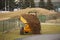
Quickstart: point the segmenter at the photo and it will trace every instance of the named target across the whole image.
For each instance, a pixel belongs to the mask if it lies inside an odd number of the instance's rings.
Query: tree
[[[2,10],[5,5],[2,5],[6,3],[3,2],[6,0],[0,0],[0,10]]]
[[[18,6],[22,9],[26,9],[25,8],[29,7],[29,0],[20,0],[18,4],[20,5]]]
[[[53,4],[52,4],[51,0],[47,0],[47,3],[46,8],[49,10],[53,10],[54,8]]]
[[[35,5],[34,0],[28,0],[30,1],[30,5],[31,7],[35,7]]]
[[[40,0],[39,5],[40,8],[45,8],[45,4],[44,0]]]
[[[21,9],[23,8],[23,1],[22,0],[18,0],[20,1],[15,5]]]
[[[26,8],[29,7],[35,7],[34,0],[25,0],[24,6],[25,5],[24,7]]]
[[[10,10],[13,10],[15,6],[15,2],[14,1],[16,0],[8,0],[9,2],[9,6]]]
[[[29,0],[25,0],[25,7],[29,7],[30,5],[30,1]]]
[[[18,5],[20,5],[22,9],[29,7],[35,7],[34,0],[20,0],[20,4]]]
[[[0,9],[4,10],[3,9],[5,10],[5,6],[7,11],[8,7],[10,10],[13,10],[15,5],[15,1],[14,3],[15,0],[1,0],[0,3]]]

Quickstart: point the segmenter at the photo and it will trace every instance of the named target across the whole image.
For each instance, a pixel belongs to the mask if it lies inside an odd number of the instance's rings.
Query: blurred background
[[[0,11],[13,11],[14,9],[18,10],[19,9],[24,9],[28,7],[34,8],[33,7],[45,8],[51,10],[60,11],[60,0],[0,0]],[[49,9],[48,7],[49,5]]]

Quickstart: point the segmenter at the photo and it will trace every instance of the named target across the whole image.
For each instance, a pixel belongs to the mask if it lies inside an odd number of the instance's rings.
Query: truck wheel
[[[21,27],[20,31],[20,35],[24,35],[24,27]]]

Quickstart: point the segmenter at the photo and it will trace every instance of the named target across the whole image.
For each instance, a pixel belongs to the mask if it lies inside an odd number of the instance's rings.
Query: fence
[[[19,23],[17,22],[19,22],[18,18],[12,18],[12,19],[1,21],[0,22],[0,32],[6,32],[11,30],[12,29],[19,27]]]

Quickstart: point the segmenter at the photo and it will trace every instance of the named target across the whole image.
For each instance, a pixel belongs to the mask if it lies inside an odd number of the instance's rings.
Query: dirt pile
[[[34,34],[40,34],[41,26],[40,27],[40,22],[36,15],[28,14],[23,14],[22,16],[25,18],[29,25],[31,29],[33,35]]]
[[[28,8],[26,9],[22,9],[18,11],[13,12],[15,11],[6,13],[0,13],[0,21],[5,20],[11,19],[13,17],[20,17],[21,14],[25,14],[29,12],[30,11],[34,11],[32,10],[39,12],[37,13],[38,15],[42,14],[47,15],[52,14],[56,14],[58,12],[47,10],[48,9],[38,8]]]

